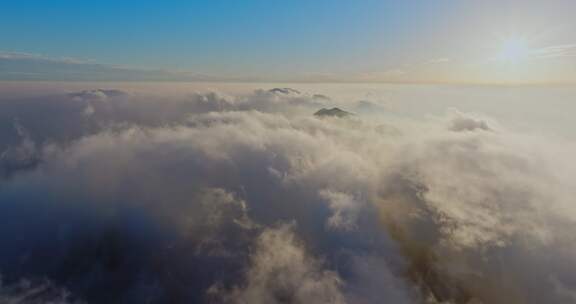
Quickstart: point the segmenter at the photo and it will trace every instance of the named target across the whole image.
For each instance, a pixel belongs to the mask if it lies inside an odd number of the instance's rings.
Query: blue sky
[[[576,36],[570,10],[576,8],[572,1],[500,1],[490,0],[474,3],[451,0],[424,1],[348,0],[284,0],[116,1],[21,1],[5,2],[0,13],[1,60],[13,60],[9,65],[0,63],[0,69],[10,67],[11,77],[18,77],[17,64],[23,64],[22,75],[53,69],[56,79],[58,67],[48,67],[56,60],[73,58],[76,63],[128,68],[143,72],[174,73],[176,79],[182,75],[208,75],[209,79],[305,80],[375,80],[382,79],[425,80],[436,72],[438,80],[457,77],[466,64],[480,62],[498,52],[496,39],[490,41],[495,34],[507,35],[511,28],[520,32],[513,35],[530,35],[558,27],[563,30],[534,48],[539,49],[552,46],[572,46],[576,41]],[[50,58],[48,66],[37,62]],[[113,69],[109,72],[100,74],[118,73]],[[486,48],[485,54],[476,54]]]

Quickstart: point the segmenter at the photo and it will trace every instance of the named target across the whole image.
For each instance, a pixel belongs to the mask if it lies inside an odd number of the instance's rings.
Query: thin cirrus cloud
[[[550,46],[539,49],[532,52],[533,56],[537,58],[553,58],[572,57],[576,57],[576,43],[574,44],[569,44]]]
[[[16,52],[0,52],[0,80],[17,80],[21,81],[28,80],[44,81],[48,80],[57,81],[213,81],[217,80],[224,81],[231,81],[236,79],[232,77],[217,77],[188,71],[184,71],[165,69],[155,69],[98,63],[91,60],[85,60],[67,57],[52,57],[36,54]]]
[[[498,83],[503,80],[516,83],[565,82],[573,73],[564,65],[558,66],[558,62],[576,57],[576,44],[564,44],[526,50],[524,59],[529,59],[526,63],[540,62],[540,66],[548,66],[553,74],[532,70],[530,63],[519,66],[527,70],[524,74],[502,78],[507,71],[506,66],[494,58],[487,61],[494,66],[491,74],[484,72],[483,64],[473,63],[456,58],[440,57],[406,62],[372,70],[360,70],[353,72],[332,71],[291,73],[282,73],[274,75],[251,75],[207,74],[185,70],[157,69],[100,63],[90,60],[84,60],[68,57],[52,57],[35,54],[15,52],[0,52],[0,81],[158,81],[209,82],[308,82],[312,83],[327,82],[406,83]]]
[[[418,80],[416,76],[420,70],[452,62],[447,58],[436,58],[421,62],[400,65],[381,71],[366,71],[346,74],[329,72],[316,73],[310,72],[291,75],[279,75],[266,79],[250,76],[238,76],[210,75],[181,70],[159,69],[154,69],[98,63],[92,60],[85,60],[69,57],[52,57],[36,54],[17,52],[0,52],[0,80],[13,80],[24,81],[28,80],[49,81],[235,81],[248,82],[267,81],[322,82],[402,82]]]

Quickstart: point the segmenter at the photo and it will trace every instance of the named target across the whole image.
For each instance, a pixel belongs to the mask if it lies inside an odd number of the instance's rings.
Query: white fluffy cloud
[[[453,111],[445,117],[389,126],[371,116],[370,121],[361,118],[317,119],[312,115],[319,107],[330,106],[331,100],[280,88],[237,97],[213,93],[158,100],[135,94],[108,94],[104,89],[58,97],[42,114],[51,113],[52,128],[43,128],[34,120],[37,103],[30,101],[27,106],[3,104],[7,117],[17,117],[18,125],[6,124],[3,156],[30,146],[37,161],[34,166],[13,169],[0,188],[0,217],[3,227],[0,239],[10,250],[0,256],[0,269],[13,281],[30,275],[45,276],[83,298],[94,301],[220,301],[238,303],[523,303],[570,303],[576,290],[573,228],[576,212],[572,205],[574,168],[565,164],[574,146],[527,134],[516,134],[501,127],[489,118]],[[87,103],[93,108],[89,116],[84,112]],[[20,238],[14,239],[9,231],[19,231]],[[5,156],[0,159],[4,168],[9,164]],[[396,132],[383,132],[384,126]]]
[[[239,303],[325,303],[337,304],[346,302],[341,290],[342,281],[335,272],[324,270],[321,261],[309,256],[303,245],[295,236],[290,225],[283,225],[279,227],[267,229],[257,238],[254,251],[250,257],[250,265],[245,274],[245,282],[240,286],[236,286],[230,291],[220,291],[217,286],[213,286],[208,292],[220,297],[224,302]]]

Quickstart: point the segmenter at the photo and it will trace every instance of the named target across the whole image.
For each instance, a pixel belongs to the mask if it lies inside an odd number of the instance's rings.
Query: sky
[[[471,83],[573,83],[576,79],[576,21],[573,17],[576,3],[570,0],[537,1],[533,0],[475,1],[323,0],[309,1],[251,0],[125,1],[34,1],[24,0],[4,3],[0,15],[0,80],[76,80],[233,81],[342,82]]]

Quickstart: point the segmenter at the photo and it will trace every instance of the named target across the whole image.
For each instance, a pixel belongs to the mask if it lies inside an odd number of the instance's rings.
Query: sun
[[[526,39],[522,37],[512,37],[502,40],[499,52],[497,57],[498,61],[510,64],[517,64],[525,61],[529,58],[531,54],[531,50],[528,43]]]

